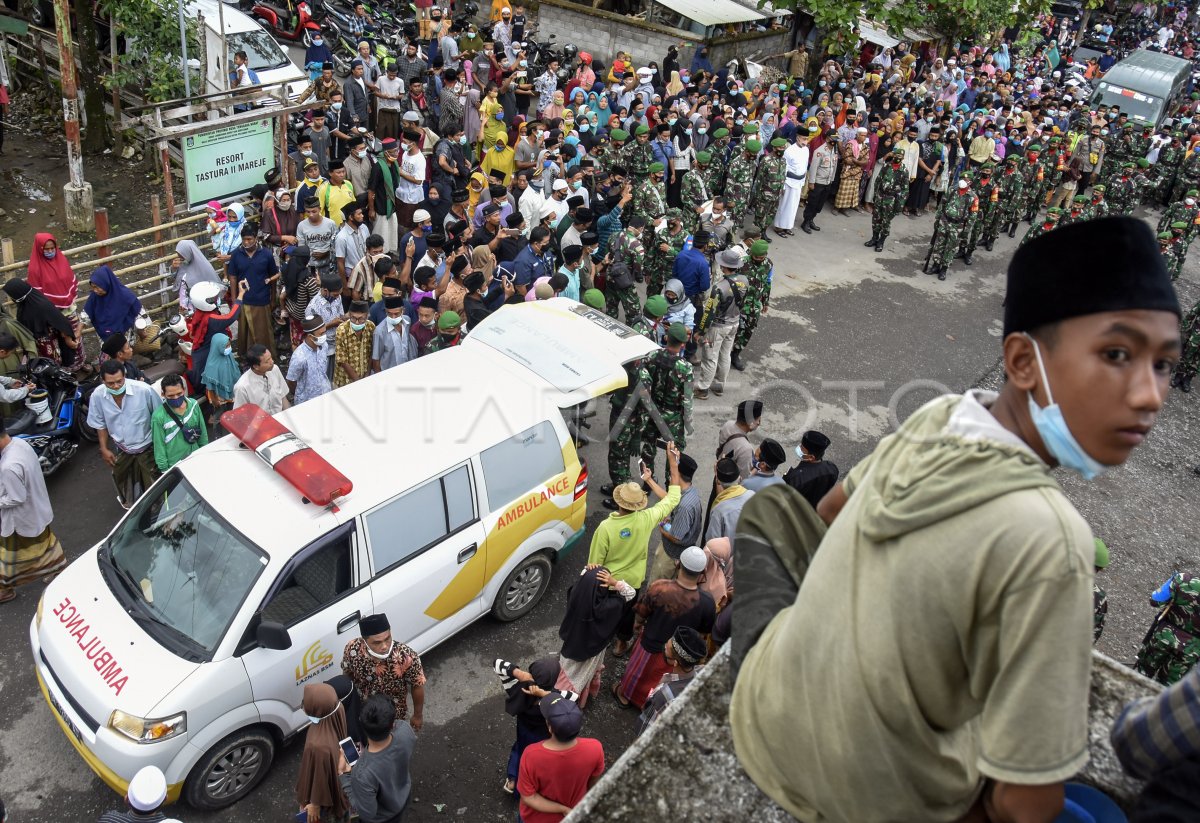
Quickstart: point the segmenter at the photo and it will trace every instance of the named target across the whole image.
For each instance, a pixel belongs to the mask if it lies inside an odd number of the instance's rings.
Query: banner
[[[182,139],[187,199],[189,208],[202,205],[211,200],[222,200],[247,193],[253,186],[264,183],[264,174],[275,165],[274,121],[271,117],[260,120],[221,127],[209,132],[186,137]]]

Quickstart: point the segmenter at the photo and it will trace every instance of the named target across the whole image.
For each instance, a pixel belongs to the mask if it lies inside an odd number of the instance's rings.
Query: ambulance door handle
[[[358,624],[361,618],[361,611],[355,611],[355,612],[341,619],[337,625],[337,630],[339,634],[345,632],[357,624]]]
[[[457,556],[458,565],[464,563],[476,554],[478,549],[478,544],[472,544],[472,545],[460,551]]]

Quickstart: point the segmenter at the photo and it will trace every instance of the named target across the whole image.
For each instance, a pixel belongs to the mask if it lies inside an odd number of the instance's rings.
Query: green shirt
[[[194,399],[189,398],[186,402],[184,409],[175,413],[187,428],[196,428],[199,432],[199,439],[194,443],[187,443],[181,433],[177,424],[168,413],[165,404],[161,404],[152,414],[151,421],[154,454],[157,467],[162,473],[208,443],[208,432],[206,422],[198,404]]]
[[[635,589],[640,588],[645,581],[649,539],[656,525],[670,514],[679,503],[682,489],[676,485],[671,485],[666,496],[655,505],[631,514],[614,513],[600,523],[593,535],[587,564],[601,564],[607,567],[613,578],[627,583]]]

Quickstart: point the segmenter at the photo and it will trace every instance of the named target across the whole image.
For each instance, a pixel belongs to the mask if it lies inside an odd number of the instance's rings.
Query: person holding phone
[[[338,769],[342,789],[355,810],[361,823],[400,823],[411,795],[410,760],[416,736],[410,723],[396,723],[396,710],[392,700],[382,694],[373,694],[366,701],[360,716],[360,724],[367,737],[367,747],[352,766],[340,751]]]
[[[340,742],[348,737],[345,711],[333,686],[326,683],[310,683],[304,686],[302,704],[311,725],[306,734],[296,789],[296,797],[301,809],[295,819],[300,823],[346,823],[349,819],[349,804],[339,781],[339,767],[345,756]]]

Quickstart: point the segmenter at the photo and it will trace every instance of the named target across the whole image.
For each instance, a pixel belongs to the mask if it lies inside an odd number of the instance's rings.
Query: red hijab
[[[29,284],[45,295],[56,308],[63,309],[73,307],[77,294],[77,280],[75,274],[53,235],[49,233],[39,233],[35,235],[27,276]],[[56,247],[54,257],[48,260],[43,254],[43,246],[49,242],[54,242]]]

